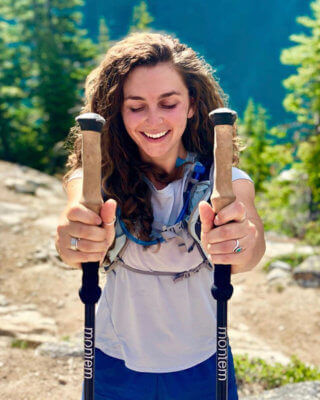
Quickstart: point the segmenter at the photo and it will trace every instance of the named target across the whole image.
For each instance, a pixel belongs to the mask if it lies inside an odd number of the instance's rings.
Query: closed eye
[[[166,109],[172,109],[176,107],[178,105],[176,104],[172,105],[163,105],[162,107]],[[135,112],[142,111],[144,107],[139,107],[141,108],[133,109],[135,108],[130,108],[130,111]]]

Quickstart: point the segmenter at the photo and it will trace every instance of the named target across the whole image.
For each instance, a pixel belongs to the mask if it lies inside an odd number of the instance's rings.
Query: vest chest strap
[[[213,269],[208,260],[205,260],[195,267],[189,270],[180,272],[158,271],[149,271],[141,270],[132,267],[123,262],[122,258],[118,258],[118,259],[108,267],[104,267],[107,272],[109,269],[113,269],[117,266],[123,267],[131,271],[142,274],[158,276],[171,276],[175,284],[185,278],[188,278],[193,275],[200,271],[200,269],[204,267],[209,270]]]
[[[178,247],[185,246],[187,252],[192,252],[195,242],[191,235],[188,232],[187,227],[187,223],[184,219],[175,224],[170,226],[163,225],[157,222],[153,223],[154,232],[159,236],[159,235],[166,241],[173,238],[177,238],[179,243]]]

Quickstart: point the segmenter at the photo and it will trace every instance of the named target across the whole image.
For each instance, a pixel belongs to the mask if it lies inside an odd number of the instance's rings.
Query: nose
[[[163,118],[161,116],[158,111],[154,110],[149,110],[148,114],[147,112],[146,122],[151,126],[158,126],[158,124],[163,122]]]

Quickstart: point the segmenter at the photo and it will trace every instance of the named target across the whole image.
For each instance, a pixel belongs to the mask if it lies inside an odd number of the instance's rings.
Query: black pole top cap
[[[216,125],[233,125],[237,118],[237,113],[234,111],[228,108],[219,108],[214,110],[209,113],[209,117],[215,126]]]
[[[75,119],[79,124],[82,130],[90,131],[101,132],[102,128],[105,123],[105,119],[100,115],[96,113],[92,113],[90,112],[88,113],[80,114],[80,115],[75,118]]]

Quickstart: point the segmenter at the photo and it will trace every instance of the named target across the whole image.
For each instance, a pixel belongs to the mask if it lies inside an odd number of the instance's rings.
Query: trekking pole
[[[213,191],[210,199],[213,210],[216,214],[223,208],[233,202],[235,198],[232,187],[233,129],[233,125],[236,120],[237,116],[236,112],[226,108],[218,108],[208,114],[214,125],[214,182]],[[219,264],[215,264],[214,269],[214,283],[211,289],[212,296],[217,300],[217,341],[216,364],[216,400],[228,400],[228,345],[227,322],[227,301],[231,298],[233,291],[233,287],[230,282],[231,272],[231,265]]]
[[[81,203],[91,210],[99,214],[102,203],[101,190],[101,159],[100,136],[102,128],[105,122],[104,118],[97,114],[93,113],[85,113],[76,117],[82,132],[82,152],[83,182]],[[84,348],[84,400],[94,400],[94,380],[95,358],[95,305],[98,301],[101,294],[101,290],[99,286],[99,277],[98,273],[99,265],[99,261],[82,263],[82,268],[83,272],[82,279],[82,286],[79,290],[79,295],[81,300],[85,305]]]

